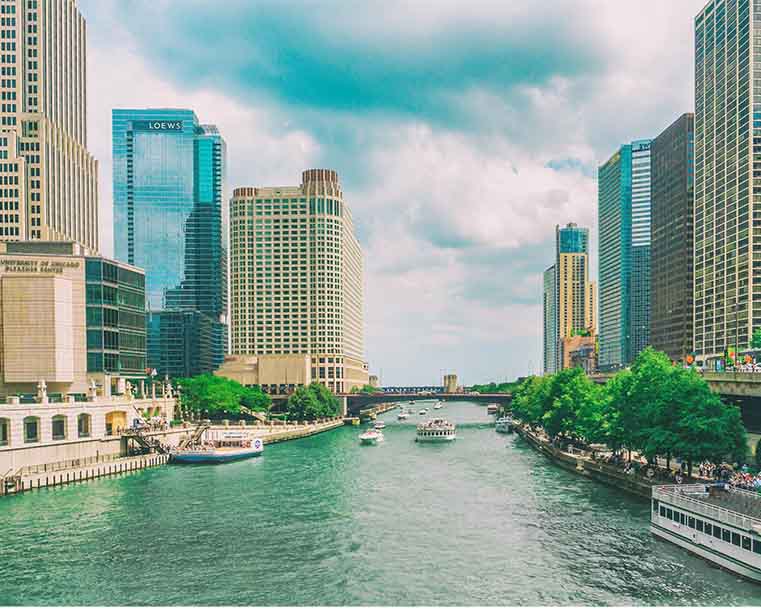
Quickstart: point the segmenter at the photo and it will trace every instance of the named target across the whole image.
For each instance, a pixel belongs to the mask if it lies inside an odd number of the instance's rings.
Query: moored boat
[[[497,420],[495,426],[495,430],[500,433],[512,433],[513,430],[512,425],[512,421],[511,417],[507,416],[506,417],[502,417]]]
[[[170,454],[170,462],[184,464],[217,464],[244,459],[261,455],[263,451],[263,440],[246,432],[238,431],[206,431],[201,442],[186,448],[174,450]]]
[[[416,442],[446,442],[456,440],[456,429],[454,424],[444,419],[433,419],[417,425],[416,434]]]
[[[492,403],[487,405],[487,413],[490,414],[497,414],[499,408],[498,404],[494,403]]]
[[[409,417],[409,413],[408,413],[403,410],[402,411],[398,413],[397,418],[399,420],[404,420],[408,418]]]
[[[441,409],[442,407],[442,402],[437,402],[434,406],[433,408],[436,410]]]
[[[425,407],[418,412],[418,414],[423,415],[427,414],[428,411]]]
[[[757,583],[761,583],[761,497],[758,493],[734,488],[718,482],[718,484],[698,484],[653,486],[652,490],[650,531],[656,536],[681,547],[727,570]]]
[[[386,426],[385,422],[382,420],[377,420],[374,424],[374,429],[379,430],[383,430]]]
[[[359,435],[359,439],[362,444],[369,445],[373,445],[384,440],[383,433],[375,429],[371,429]]]

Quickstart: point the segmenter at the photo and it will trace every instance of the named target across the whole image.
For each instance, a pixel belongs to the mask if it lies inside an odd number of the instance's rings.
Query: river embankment
[[[46,463],[22,468],[11,475],[0,478],[0,496],[14,494],[25,491],[88,481],[107,476],[123,475],[148,468],[166,465],[169,461],[169,454],[151,453],[152,454],[133,455],[105,454],[92,457]],[[246,426],[218,425],[211,425],[210,429],[219,431],[232,430],[246,430],[262,440],[265,445],[283,442],[308,437],[331,430],[345,425],[341,417],[312,422],[282,423],[261,423]],[[175,446],[194,429],[193,426],[145,433],[147,437],[158,439],[167,446]],[[126,453],[126,442],[121,438],[122,451]],[[118,443],[120,438],[114,438]]]
[[[530,446],[547,457],[552,462],[566,470],[588,478],[617,488],[640,498],[649,499],[651,495],[651,487],[659,482],[650,482],[641,476],[633,473],[627,474],[621,468],[592,459],[592,451],[582,451],[575,449],[571,452],[566,451],[552,445],[548,438],[532,430],[528,426],[515,424],[514,428],[516,432],[527,441]]]

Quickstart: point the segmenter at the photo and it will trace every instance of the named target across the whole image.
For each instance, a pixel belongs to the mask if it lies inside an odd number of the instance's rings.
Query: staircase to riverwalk
[[[164,444],[157,438],[145,435],[142,430],[133,428],[122,431],[122,436],[134,440],[143,448],[151,452],[156,452],[160,454],[169,454],[169,447]]]

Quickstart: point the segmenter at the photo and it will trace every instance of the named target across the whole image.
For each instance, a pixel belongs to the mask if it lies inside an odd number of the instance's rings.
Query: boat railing
[[[709,517],[715,520],[736,526],[745,530],[754,530],[753,526],[761,526],[761,519],[755,518],[727,508],[716,506],[693,497],[686,496],[685,493],[706,493],[706,484],[694,484],[690,485],[673,485],[653,487],[653,498],[667,501],[671,504]],[[741,491],[749,495],[753,495],[757,500],[761,500],[757,494]],[[736,489],[728,492],[738,492]]]

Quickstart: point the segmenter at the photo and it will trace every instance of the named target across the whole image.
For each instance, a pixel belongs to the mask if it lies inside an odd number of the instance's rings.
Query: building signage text
[[[152,120],[148,121],[142,120],[132,121],[132,129],[135,131],[183,131],[183,120],[168,121]]]
[[[0,265],[4,273],[45,273],[62,274],[66,268],[80,268],[80,262],[68,260],[39,260],[17,259],[0,259]]]

